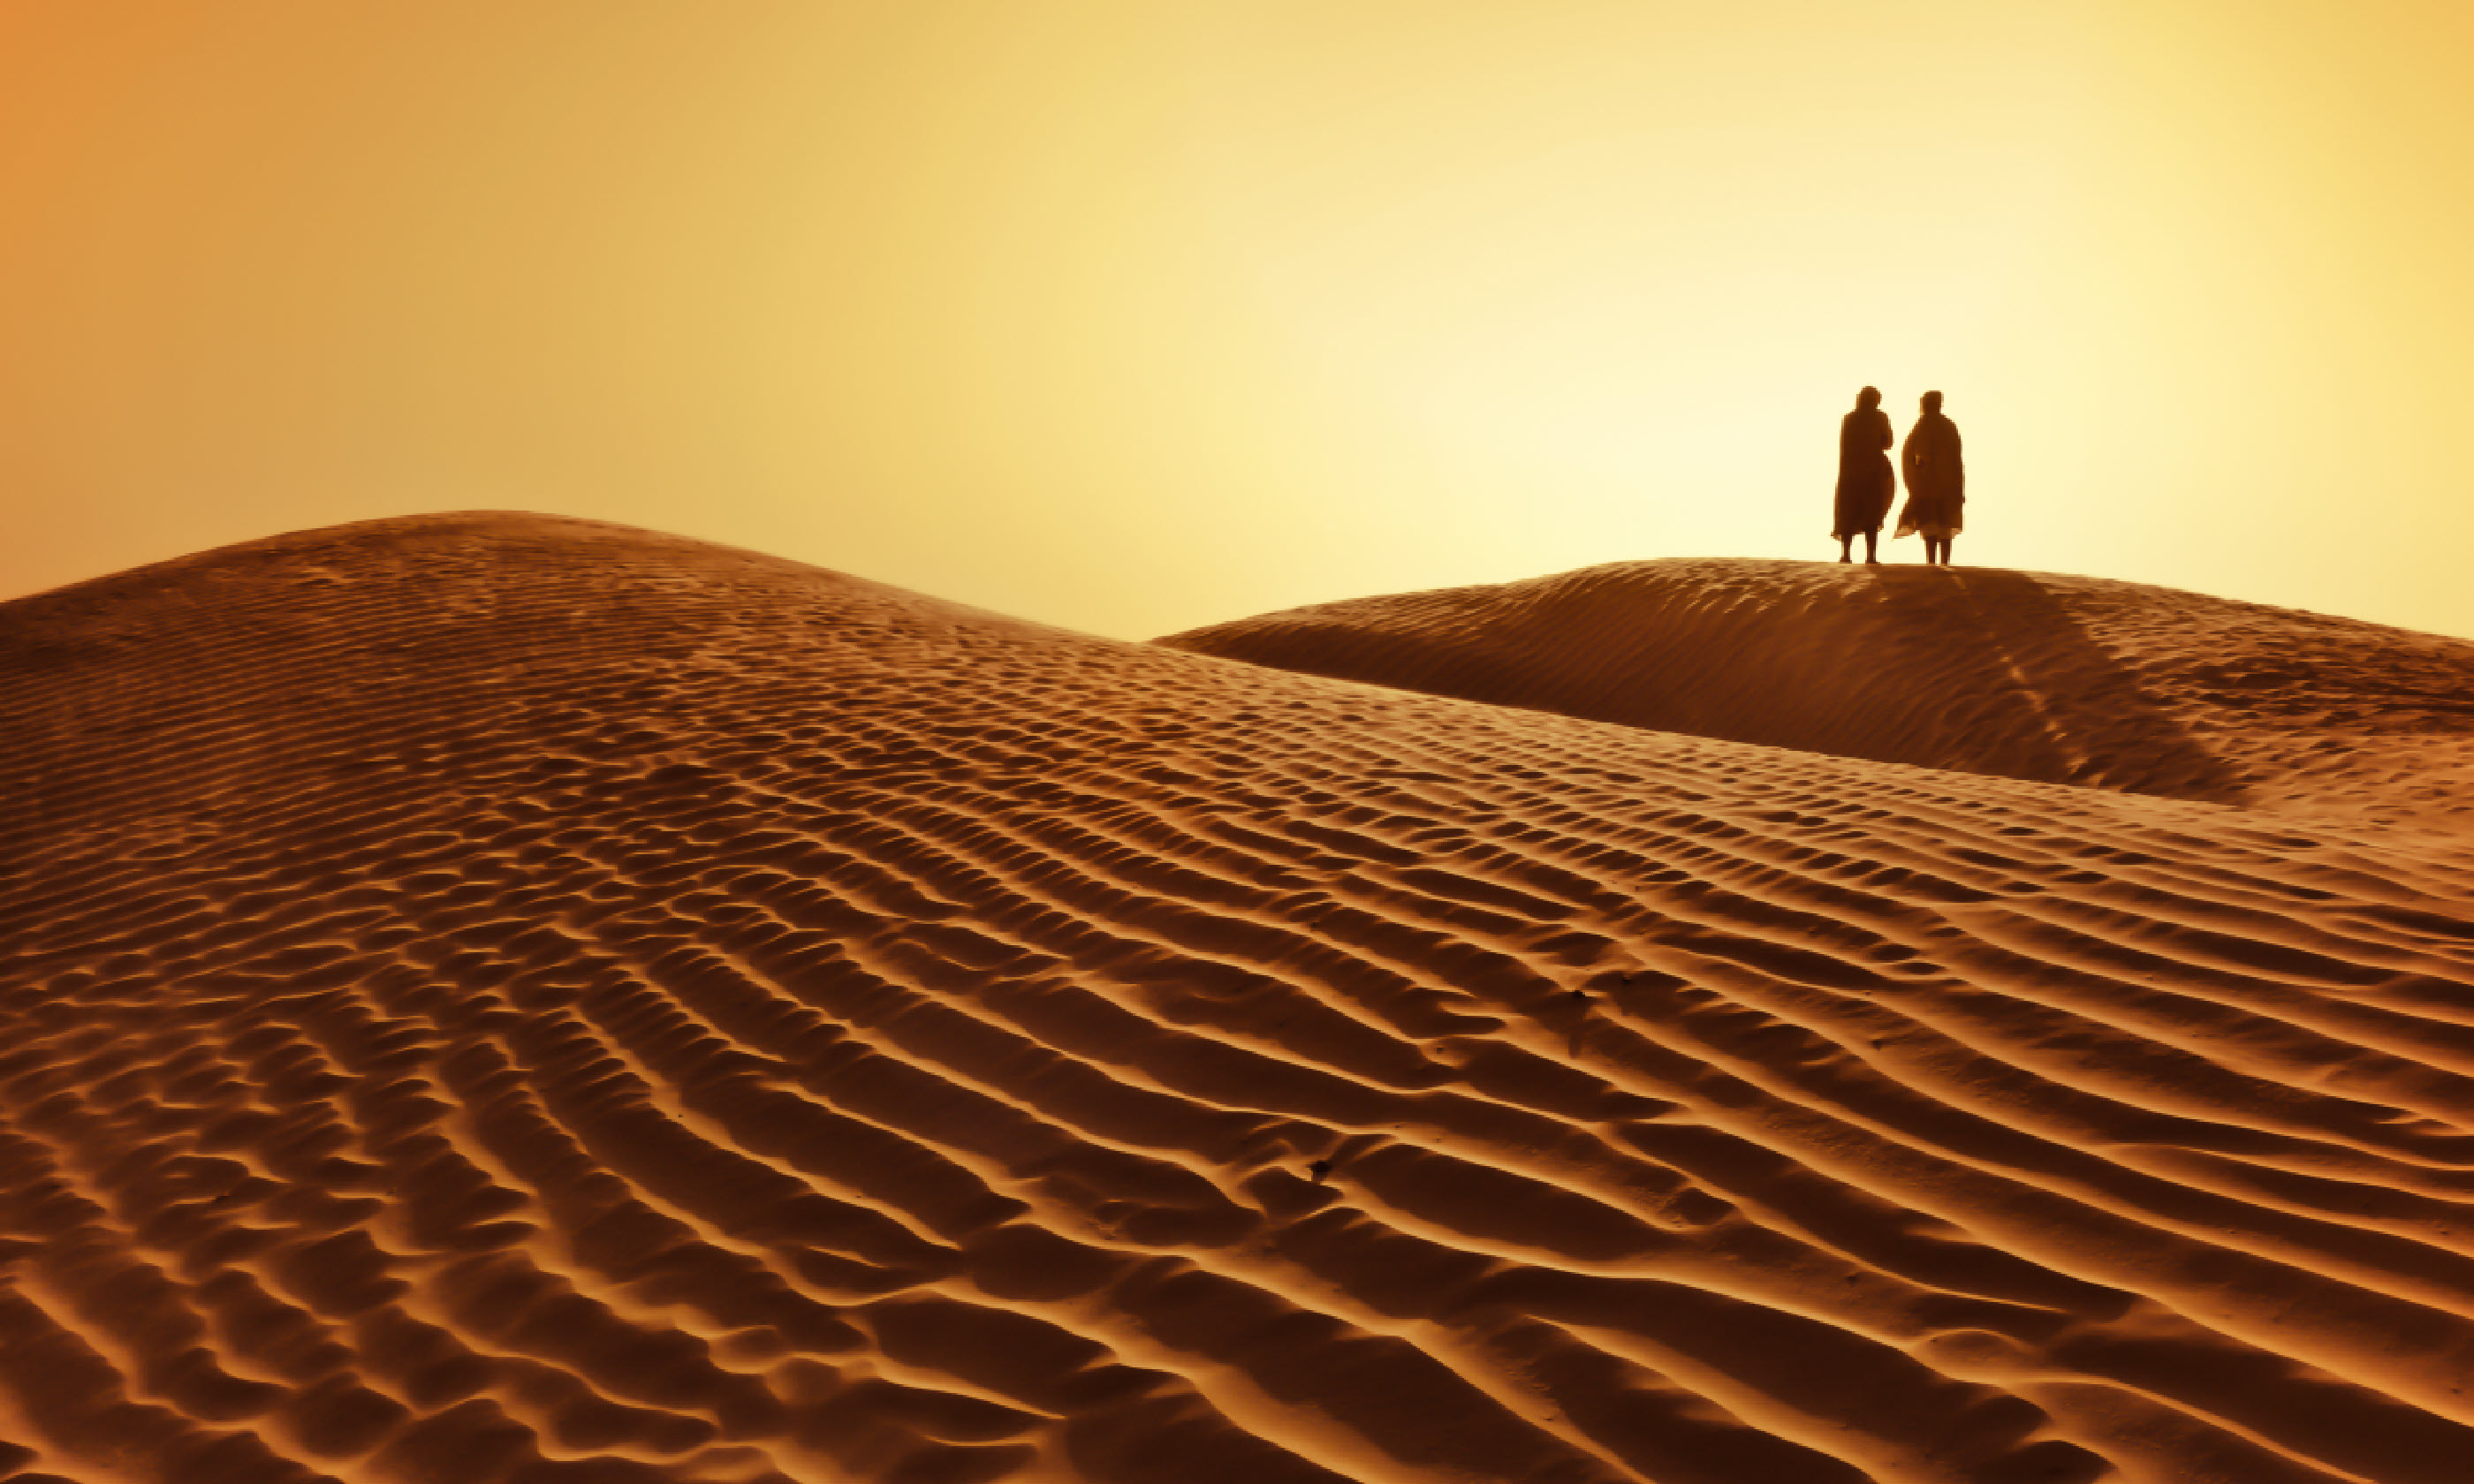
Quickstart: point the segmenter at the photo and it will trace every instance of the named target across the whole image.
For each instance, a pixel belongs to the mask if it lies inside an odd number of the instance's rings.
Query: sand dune
[[[1347,600],[1218,625],[1161,640],[1172,647],[1311,673],[1650,728],[1873,759],[2451,832],[2474,832],[2474,642],[2106,579],[1987,569],[1722,559],[1621,562],[1520,583]]]
[[[2406,785],[2401,763],[2343,775],[2381,802],[2317,817],[2092,789],[1837,757],[1413,694],[1040,628],[776,560],[582,521],[469,515],[385,522],[243,545],[6,605],[0,981],[0,1475],[104,1481],[1228,1481],[2056,1484],[2463,1484],[2474,1460],[2474,907],[2460,841],[2375,825]],[[2308,800],[2308,773],[2139,670],[2206,601],[2031,579],[2104,663],[2037,670],[2032,634],[2008,631],[2048,717],[2089,718],[2133,689],[2190,740],[2183,774],[2081,776]],[[1831,645],[1848,602],[1824,572],[1764,620]],[[1919,701],[1906,727],[1850,690],[1839,740],[1965,735]],[[1726,634],[1730,564],[1659,574],[1679,611],[1706,572],[1705,633]],[[2392,676],[2438,674],[2460,652],[2420,639]],[[2310,619],[2338,649],[2377,632]]]

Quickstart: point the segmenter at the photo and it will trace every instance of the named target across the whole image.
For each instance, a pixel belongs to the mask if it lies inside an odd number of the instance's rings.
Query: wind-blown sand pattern
[[[1161,640],[1174,647],[1312,673],[1632,725],[1885,761],[2146,793],[2462,834],[2474,830],[2474,642],[2106,579],[1990,569],[1716,559],[1618,562],[1519,583],[1354,599],[1222,624]]]
[[[2372,825],[1835,757],[1394,691],[1047,630],[776,560],[583,521],[462,515],[343,527],[205,554],[0,608],[8,810],[0,845],[0,1473],[103,1481],[1367,1481],[2462,1484],[2474,1469],[2474,924],[2461,843]]]

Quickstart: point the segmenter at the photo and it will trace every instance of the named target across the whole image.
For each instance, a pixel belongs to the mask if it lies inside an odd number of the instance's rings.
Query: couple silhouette
[[[1964,473],[1958,430],[1941,411],[1944,394],[1931,390],[1921,397],[1921,414],[1901,447],[1901,465],[1909,495],[1899,515],[1895,538],[1920,533],[1924,538],[1928,563],[1949,564],[1953,539],[1963,529]],[[1852,539],[1863,536],[1867,563],[1878,563],[1877,539],[1896,495],[1898,479],[1885,453],[1892,443],[1892,429],[1878,389],[1868,386],[1860,390],[1856,406],[1842,420],[1832,538],[1841,543],[1841,563],[1852,562]]]

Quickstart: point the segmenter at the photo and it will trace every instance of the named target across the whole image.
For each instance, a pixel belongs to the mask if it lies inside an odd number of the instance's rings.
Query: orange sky
[[[1968,439],[1972,502],[1960,562],[2104,574],[2474,636],[2474,440],[2449,435],[2474,391],[2474,9],[2457,0],[2047,5],[1381,0],[425,1],[412,6],[306,0],[0,0],[0,478],[11,495],[0,595],[288,529],[421,510],[514,507],[611,518],[763,549],[1012,613],[1136,637],[1298,603],[1668,555],[1826,556],[1836,422],[1860,383],[1880,385],[1901,429],[1935,387]]]

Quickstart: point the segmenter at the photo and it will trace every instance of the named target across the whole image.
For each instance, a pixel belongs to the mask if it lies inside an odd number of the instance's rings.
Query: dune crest
[[[2288,814],[2463,833],[2474,830],[2474,642],[2121,581],[1995,569],[1738,559],[1671,559],[1613,563],[1523,582],[1347,600],[1243,619],[1163,638],[1162,645],[1298,671],[1631,725],[1883,761],[2259,807]]]
[[[0,606],[0,1467],[86,1480],[491,1484],[1468,1481],[1899,1484],[2462,1484],[2474,1416],[2474,900],[2451,841],[2201,803],[1846,759],[1383,689],[1040,628],[770,558],[589,522],[493,514],[379,522],[252,543]]]

